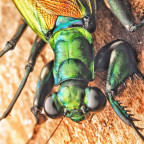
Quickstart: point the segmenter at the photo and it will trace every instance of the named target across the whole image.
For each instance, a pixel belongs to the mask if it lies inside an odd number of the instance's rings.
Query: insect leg
[[[144,25],[144,20],[139,23],[138,24],[134,23],[134,17],[133,17],[129,1],[127,0],[104,0],[106,5],[119,20],[122,24],[128,31],[132,32],[141,27]]]
[[[0,118],[1,121],[4,117],[5,119],[11,111],[14,105],[20,94],[23,89],[23,87],[24,87],[28,77],[30,73],[31,71],[32,73],[36,60],[36,59],[38,55],[42,49],[45,44],[45,42],[37,37],[35,40],[34,44],[33,44],[31,52],[29,57],[28,60],[27,64],[25,68],[25,73],[20,85],[14,97],[8,107],[4,113]]]
[[[84,24],[84,28],[88,30],[89,32],[93,33],[95,31],[96,27],[96,12],[97,8],[96,1],[94,0],[89,0],[91,1],[87,3],[86,1],[81,1],[82,5],[86,8],[88,8],[86,9],[90,12],[87,12],[87,16],[83,17]]]
[[[27,26],[26,22],[23,20],[21,20],[19,25],[17,29],[15,34],[14,35],[6,44],[5,48],[1,51],[0,52],[0,57],[1,57],[7,52],[10,50],[13,50],[15,48],[16,44],[22,35]]]
[[[119,43],[121,43],[121,40],[116,40],[114,41],[113,41],[109,43],[103,47],[102,47],[98,53],[95,58],[94,65],[94,67],[95,71],[102,72],[108,69],[109,65],[109,63],[111,55],[112,52],[115,47],[114,46]]]
[[[103,70],[108,68],[108,73],[106,85],[106,92],[107,98],[117,115],[128,125],[134,128],[135,130],[142,139],[144,142],[144,138],[142,135],[138,130],[140,129],[135,126],[134,122],[136,119],[132,117],[132,114],[128,114],[127,112],[129,111],[125,110],[126,107],[120,105],[122,104],[120,103],[114,99],[114,97],[117,92],[117,88],[127,79],[135,74],[140,74],[142,79],[143,77],[137,66],[136,59],[136,53],[134,49],[132,49],[130,45],[126,42],[122,40],[118,40],[113,43],[111,43],[102,48],[96,57],[97,57],[96,61],[99,66],[101,64],[102,64]],[[106,66],[109,65],[109,67]],[[97,65],[96,69],[97,67],[99,68]],[[105,61],[105,65],[104,63]]]
[[[46,98],[46,96],[50,94],[52,89],[54,85],[54,80],[52,68],[53,66],[53,61],[52,61],[48,63],[43,67],[43,68],[39,77],[39,80],[38,81],[36,90],[34,100],[34,105],[31,109],[31,110],[35,117],[37,122],[37,124],[39,124],[43,123],[46,119],[46,115],[42,114],[42,110],[45,98]]]

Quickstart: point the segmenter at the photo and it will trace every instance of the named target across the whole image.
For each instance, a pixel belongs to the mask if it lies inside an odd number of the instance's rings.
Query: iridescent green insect
[[[10,112],[21,92],[30,73],[33,69],[36,61],[36,58],[47,41],[51,46],[55,54],[55,60],[45,65],[41,72],[37,86],[34,101],[34,105],[31,109],[36,118],[38,124],[43,123],[42,119],[46,120],[46,115],[52,118],[64,116],[71,118],[73,121],[78,122],[88,118],[90,112],[102,111],[106,104],[106,97],[99,88],[87,86],[89,82],[94,80],[94,71],[104,71],[108,69],[108,73],[106,87],[106,95],[108,100],[119,117],[127,124],[134,128],[135,130],[144,142],[144,138],[133,123],[134,119],[127,112],[114,98],[114,96],[117,91],[117,87],[123,83],[127,79],[135,74],[139,74],[143,80],[142,73],[138,70],[136,62],[136,53],[127,42],[120,40],[113,41],[102,48],[96,56],[94,56],[93,41],[92,37],[90,33],[94,32],[96,27],[96,0],[53,0],[55,1],[47,0],[12,0],[21,13],[25,22],[19,26],[18,30],[15,35],[7,44],[5,49],[0,52],[1,57],[7,50],[13,49],[28,24],[37,34],[41,39],[36,38],[31,51],[26,67],[25,75],[14,98],[6,111],[0,119],[1,120],[7,116]],[[142,26],[144,21],[135,25],[133,17],[129,9],[127,8],[128,4],[128,0],[105,0],[105,3],[125,27],[129,31],[133,31]],[[51,94],[51,91],[54,85],[60,85],[58,92]],[[44,108],[45,114],[41,113]]]

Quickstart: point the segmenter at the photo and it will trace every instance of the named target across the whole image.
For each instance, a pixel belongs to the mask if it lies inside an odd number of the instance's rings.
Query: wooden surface
[[[46,61],[50,61],[53,57],[53,53],[48,44],[44,50],[39,57],[36,64],[35,68],[33,72],[30,76],[26,85],[20,97],[16,103],[10,115],[5,119],[0,122],[0,144],[26,144],[29,140],[29,144],[45,144],[48,139],[58,124],[60,120],[54,120],[49,118],[44,124],[39,127],[35,127],[35,132],[34,136],[33,133],[36,121],[33,115],[30,110],[30,107],[32,107],[35,89],[39,74]],[[76,123],[67,118],[64,119],[64,120],[51,139],[49,143],[52,144],[94,144],[92,143],[101,144],[142,144],[142,142],[133,129],[122,122],[115,113],[111,107],[109,103],[107,103],[106,107],[101,113],[97,113],[93,118],[91,122],[96,129],[95,129],[89,124],[85,121],[81,124]],[[21,80],[24,74],[24,68],[28,58],[31,46],[36,36],[29,27],[25,32],[23,36],[17,45],[15,50],[9,52],[3,56],[0,60],[0,115],[2,114],[9,104],[14,95]],[[144,27],[138,31],[132,34],[128,33],[125,29],[103,4],[104,3],[100,2],[98,11],[97,16],[97,29],[93,35],[95,42],[95,52],[97,53],[100,48],[111,41],[119,38],[123,39],[127,41],[137,50],[138,54],[138,67],[144,75]],[[141,122],[137,122],[137,126],[144,127],[144,85],[141,80],[135,79],[132,85],[128,79],[127,84],[127,88],[120,94],[118,98],[135,114],[135,118],[141,119]],[[10,0],[0,0],[0,51],[5,47],[5,42],[11,38],[16,29],[18,22],[20,18],[20,14]],[[105,83],[106,77],[106,73],[99,73],[95,72],[95,80],[90,84],[98,87],[104,92]],[[144,9],[143,0],[130,0],[133,5],[133,11],[136,12],[135,15],[141,15]],[[31,138],[33,134],[33,139]]]

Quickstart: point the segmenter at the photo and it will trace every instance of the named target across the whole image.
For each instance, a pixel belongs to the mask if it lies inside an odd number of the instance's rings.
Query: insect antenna
[[[55,133],[58,128],[64,119],[66,117],[64,116],[60,121],[59,123],[49,138],[46,143],[47,144],[48,144],[49,141]]]

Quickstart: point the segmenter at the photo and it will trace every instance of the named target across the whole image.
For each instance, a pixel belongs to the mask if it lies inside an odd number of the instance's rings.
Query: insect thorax
[[[94,79],[94,55],[93,42],[91,34],[86,30],[82,28],[74,27],[76,28],[70,28],[61,30],[53,34],[49,41],[54,51],[55,55],[54,69],[53,71],[56,85],[64,81],[69,79],[84,80],[90,81]]]

